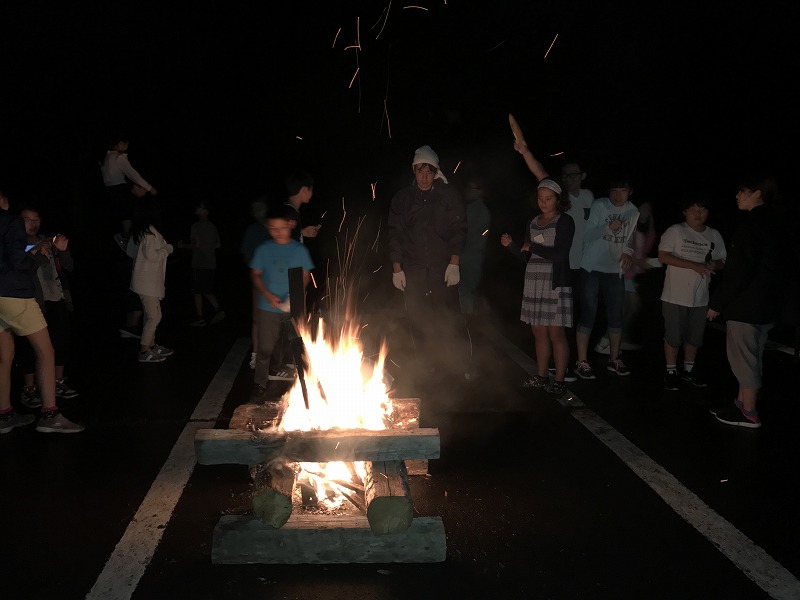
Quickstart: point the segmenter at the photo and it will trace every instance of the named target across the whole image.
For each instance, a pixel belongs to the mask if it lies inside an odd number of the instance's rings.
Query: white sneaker
[[[48,433],[77,433],[84,430],[83,426],[72,422],[64,417],[57,409],[53,411],[43,412],[35,428],[37,432]]]
[[[150,349],[154,352],[160,356],[165,358],[174,355],[174,350],[162,346],[158,344],[156,344]]]
[[[289,364],[282,367],[274,374],[270,374],[268,377],[269,380],[276,381],[294,381],[297,375],[297,370],[296,366],[292,364]]]

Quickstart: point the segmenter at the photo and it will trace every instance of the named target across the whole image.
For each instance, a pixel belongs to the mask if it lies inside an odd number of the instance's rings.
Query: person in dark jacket
[[[438,156],[428,145],[416,149],[412,164],[414,179],[411,185],[398,191],[393,197],[388,222],[389,230],[388,235],[393,285],[404,293],[406,311],[418,355],[433,360],[447,353],[454,371],[457,367],[469,379],[469,366],[462,363],[466,360],[466,349],[456,319],[460,311],[457,285],[460,279],[459,261],[465,244],[467,226],[463,201],[454,188],[449,185],[439,166]]]
[[[39,254],[49,255],[52,242],[49,238],[26,251],[27,241],[23,219],[4,210],[0,214],[0,433],[7,433],[18,427],[33,423],[32,415],[17,415],[10,404],[11,370],[14,354],[14,342],[12,333],[29,339],[36,355],[36,373],[43,405],[36,430],[45,433],[74,433],[82,431],[84,427],[68,420],[60,412],[56,404],[56,386],[54,352],[44,317],[34,297],[34,285],[31,275],[32,264]]]
[[[780,265],[780,227],[770,204],[778,194],[774,180],[768,176],[745,181],[736,195],[738,208],[745,212],[743,220],[735,231],[729,247],[724,277],[710,299],[707,317],[711,321],[721,314],[726,318],[727,340],[727,355],[731,368],[739,383],[739,393],[733,404],[711,411],[719,421],[729,425],[756,428],[761,426],[757,405],[758,393],[762,384],[762,358],[769,330],[773,327],[779,309]]]

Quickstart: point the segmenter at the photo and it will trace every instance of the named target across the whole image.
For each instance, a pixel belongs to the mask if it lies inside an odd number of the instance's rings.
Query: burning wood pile
[[[445,560],[446,542],[441,517],[414,517],[408,474],[427,474],[427,460],[440,457],[439,430],[419,427],[419,399],[389,399],[382,378],[384,349],[376,364],[365,360],[353,331],[341,336],[337,343],[324,342],[325,336],[318,332],[314,340],[307,332],[302,335],[310,365],[304,372],[304,386],[298,381],[278,404],[247,404],[237,407],[228,429],[199,429],[194,443],[199,464],[249,464],[253,480],[251,498],[252,515],[224,515],[215,528],[211,562],[220,564],[273,563],[279,564],[326,563],[436,562]]]

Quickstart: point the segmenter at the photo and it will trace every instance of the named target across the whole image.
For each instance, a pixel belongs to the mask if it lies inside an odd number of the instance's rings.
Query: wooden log
[[[403,461],[368,462],[364,463],[366,473],[364,481],[365,497],[367,508],[367,516],[372,532],[380,535],[404,532],[411,524],[413,517],[413,507],[406,469]]]
[[[244,431],[216,429],[199,429],[195,438],[195,451],[198,463],[203,465],[222,464],[244,464],[251,465],[277,458],[297,462],[354,461],[374,461],[440,458],[440,442],[438,430],[432,427],[406,431],[398,430],[338,430],[299,432],[283,432],[265,431],[254,433]]]
[[[261,429],[267,429],[273,426],[279,417],[280,407],[276,405],[252,404],[243,404],[235,409],[229,424],[229,429],[240,429],[250,431]],[[420,398],[393,398],[392,403],[393,409],[387,419],[387,427],[407,430],[419,428]],[[412,476],[427,475],[429,466],[428,459],[405,460],[408,475]]]
[[[285,462],[258,465],[255,470],[251,501],[254,515],[266,526],[276,529],[282,527],[288,520],[292,513],[292,499],[296,476],[294,465]]]
[[[237,429],[251,431],[267,428],[274,427],[280,415],[280,406],[277,404],[244,404],[237,407],[234,411],[229,424],[229,429]]]
[[[343,515],[331,516],[293,515],[284,527],[277,530],[266,527],[256,518],[251,516],[224,515],[216,525],[213,536],[212,564],[333,564],[356,563],[424,563],[441,562],[446,559],[446,540],[444,527],[440,517],[417,517],[405,532],[378,536],[373,534],[366,517]]]

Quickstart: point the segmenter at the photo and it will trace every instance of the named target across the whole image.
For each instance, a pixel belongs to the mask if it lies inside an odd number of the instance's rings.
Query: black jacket
[[[771,207],[760,205],[745,213],[729,244],[725,268],[719,285],[710,298],[709,308],[721,313],[725,319],[753,324],[769,324],[775,321],[780,306],[781,262],[782,258],[779,247],[782,236],[781,227]]]
[[[461,256],[465,243],[467,226],[464,203],[454,188],[437,180],[431,190],[422,192],[415,183],[397,192],[392,200],[388,222],[389,228],[388,235],[391,263],[401,263],[404,268],[442,266],[448,263],[452,255]]]
[[[34,298],[35,290],[31,274],[38,266],[34,261],[35,257],[25,251],[27,243],[23,219],[6,211],[0,210],[0,297],[29,298]]]
[[[530,252],[523,252],[512,243],[506,248],[527,264],[531,254],[535,254],[540,257],[553,262],[553,279],[552,290],[561,287],[568,287],[572,286],[569,255],[575,230],[574,220],[567,212],[562,212],[556,225],[555,232],[554,246],[550,247],[537,244],[530,238],[532,219],[527,223],[525,235],[525,242],[530,244]]]

